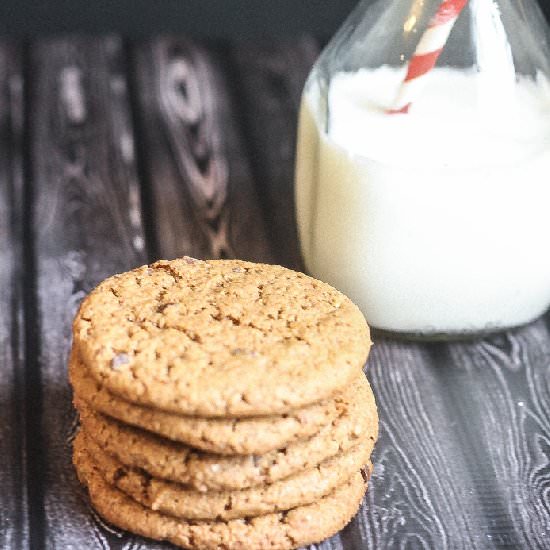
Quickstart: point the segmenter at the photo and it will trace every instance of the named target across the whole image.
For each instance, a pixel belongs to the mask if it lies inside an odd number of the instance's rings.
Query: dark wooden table
[[[301,87],[320,46],[313,38],[269,43],[199,43],[166,37],[132,44],[112,37],[48,39],[0,45],[0,459],[0,547],[66,549],[168,547],[125,534],[102,523],[91,511],[70,465],[70,443],[76,424],[66,372],[71,320],[83,295],[105,277],[163,256],[239,257],[300,268],[292,201],[295,126]],[[476,342],[420,345],[380,339],[373,349],[367,371],[379,403],[381,430],[369,492],[358,516],[342,533],[317,548],[330,549],[451,549],[550,548],[550,327],[548,316],[526,327]]]

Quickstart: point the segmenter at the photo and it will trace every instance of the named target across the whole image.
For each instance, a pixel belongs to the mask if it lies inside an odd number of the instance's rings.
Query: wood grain
[[[24,361],[22,279],[22,214],[21,205],[23,189],[23,94],[22,57],[20,48],[0,42],[0,419],[0,456],[2,460],[0,468],[0,548],[25,548],[28,543],[29,529],[26,502],[25,479],[26,472],[25,455],[25,416]]]
[[[346,548],[377,548],[472,549],[491,548],[483,538],[481,528],[481,508],[476,498],[476,489],[455,434],[458,427],[454,411],[447,399],[439,377],[440,369],[453,369],[452,363],[438,364],[430,355],[428,345],[408,344],[381,338],[375,344],[368,365],[368,375],[376,396],[380,417],[380,436],[373,460],[375,466],[363,510],[345,533]]]
[[[296,269],[302,269],[302,261],[297,246],[297,235],[294,202],[294,164],[296,141],[296,130],[301,94],[306,78],[319,52],[318,43],[311,38],[302,38],[284,42],[280,41],[257,43],[239,43],[231,49],[231,58],[237,67],[234,74],[240,99],[239,105],[246,124],[249,151],[258,184],[258,192],[261,197],[270,237],[275,246],[277,262]]]
[[[450,346],[447,352],[449,361],[456,367],[446,372],[447,386],[461,429],[456,432],[456,436],[467,458],[483,513],[485,537],[501,548],[518,548],[541,549],[550,547],[550,337],[544,318],[528,326],[487,339],[474,346],[462,344]]]
[[[160,38],[137,46],[134,53],[136,90],[138,98],[140,129],[144,170],[150,186],[156,250],[159,257],[172,258],[186,254],[202,258],[224,258],[231,257],[270,262],[272,257],[248,162],[237,123],[239,115],[232,104],[226,79],[217,51],[180,39]]]
[[[47,548],[135,548],[141,545],[136,539],[106,528],[91,514],[70,462],[71,448],[70,443],[75,427],[75,416],[71,405],[66,368],[71,321],[82,296],[103,278],[145,262],[144,238],[142,229],[138,182],[136,176],[121,41],[109,39],[57,39],[40,41],[34,44],[31,53],[31,71],[33,78],[29,109],[33,116],[31,132],[33,223],[37,299],[36,312],[39,361],[43,392],[36,421],[41,420],[42,454],[32,458],[40,464],[44,514],[43,535]]]

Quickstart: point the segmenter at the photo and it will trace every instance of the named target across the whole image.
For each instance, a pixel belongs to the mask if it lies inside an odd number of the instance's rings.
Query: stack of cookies
[[[362,370],[370,347],[369,330],[360,312],[345,296],[326,284],[286,268],[238,261],[203,261],[185,258],[172,261],[161,261],[105,280],[85,299],[74,322],[74,340],[69,367],[75,405],[80,413],[81,427],[74,444],[74,464],[97,512],[110,523],[129,531],[191,549],[289,549],[321,540],[339,531],[354,516],[363,497],[371,467],[370,457],[378,431],[378,418],[372,392]]]

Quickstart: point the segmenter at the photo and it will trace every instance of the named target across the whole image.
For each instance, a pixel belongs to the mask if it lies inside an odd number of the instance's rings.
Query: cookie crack
[[[163,264],[153,264],[153,268],[162,270],[168,273],[173,278],[175,283],[182,281],[182,277],[181,276],[177,271],[173,269],[171,265]]]
[[[199,344],[203,343],[202,342],[200,335],[184,327],[176,325],[167,325],[166,328],[175,330],[181,333],[186,335],[188,339]]]

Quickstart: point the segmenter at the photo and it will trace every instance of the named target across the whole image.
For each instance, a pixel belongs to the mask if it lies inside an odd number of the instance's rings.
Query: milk
[[[355,73],[338,73],[332,78],[328,95],[329,120],[325,119],[320,91],[312,81],[306,90],[301,107],[296,177],[296,196],[300,241],[308,272],[345,292],[360,306],[372,326],[385,330],[412,333],[452,333],[475,332],[519,325],[535,318],[550,306],[550,94],[546,80],[519,78],[501,99],[492,95],[477,72],[435,68],[427,77],[426,86],[408,115],[388,115],[383,112],[392,103],[387,90],[397,90],[404,74],[386,66],[375,70],[363,69]]]

